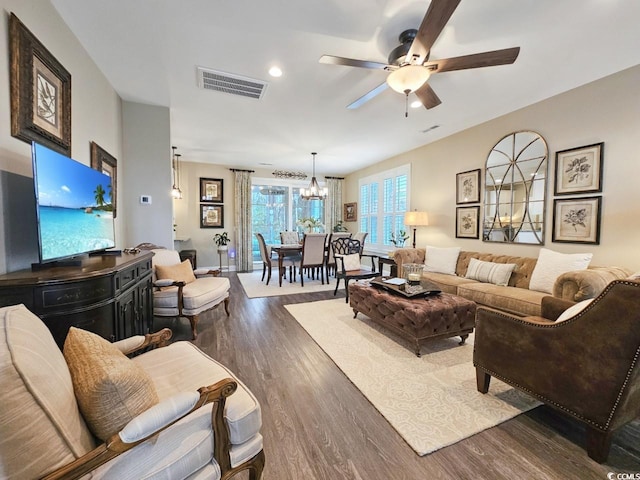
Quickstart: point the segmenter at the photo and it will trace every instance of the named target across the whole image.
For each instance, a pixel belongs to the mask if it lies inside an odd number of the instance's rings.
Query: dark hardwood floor
[[[253,392],[261,403],[266,463],[263,480],[337,480],[510,479],[606,479],[608,472],[619,473],[640,472],[640,419],[624,427],[615,434],[608,463],[600,465],[588,458],[584,449],[584,428],[577,422],[544,406],[538,408],[460,442],[423,457],[418,456],[288,313],[283,305],[334,298],[332,292],[251,299],[247,298],[235,274],[230,272],[231,288],[230,317],[225,316],[223,308],[218,308],[202,316],[199,323],[199,336],[195,343],[207,353],[229,367]],[[190,331],[187,320],[156,319],[155,330],[167,326],[174,330],[174,340],[190,340]]]

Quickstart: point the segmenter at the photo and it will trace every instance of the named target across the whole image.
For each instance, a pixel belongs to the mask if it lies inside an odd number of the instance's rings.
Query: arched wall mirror
[[[544,225],[548,150],[545,140],[538,133],[531,131],[513,132],[501,139],[490,152],[486,161],[483,236],[483,241],[528,244],[544,244],[545,223]]]

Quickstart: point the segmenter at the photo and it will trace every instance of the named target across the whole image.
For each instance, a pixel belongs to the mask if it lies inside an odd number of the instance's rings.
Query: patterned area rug
[[[425,455],[501,423],[539,405],[537,401],[496,379],[492,379],[489,394],[477,393],[474,367],[472,363],[473,347],[473,334],[464,346],[459,346],[460,337],[434,341],[422,347],[420,359],[406,341],[372,322],[360,312],[355,320],[352,309],[341,299],[289,305],[285,307],[326,353],[419,455]]]
[[[238,277],[248,297],[252,298],[306,293],[331,290],[335,290],[336,279],[331,277],[331,283],[322,285],[320,279],[311,280],[305,276],[304,287],[301,286],[299,274],[296,277],[296,281],[291,283],[288,278],[283,280],[281,288],[278,284],[277,267],[274,270],[269,285],[266,285],[266,274],[265,281],[261,281],[262,273],[262,267],[250,273],[239,273]],[[337,296],[341,297],[344,304],[344,289],[342,281]]]

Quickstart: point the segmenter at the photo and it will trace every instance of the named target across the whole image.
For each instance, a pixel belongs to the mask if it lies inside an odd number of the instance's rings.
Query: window
[[[252,186],[252,234],[261,233],[267,244],[280,244],[280,231],[295,230],[302,233],[303,229],[296,224],[299,219],[311,217],[320,219],[324,223],[324,201],[318,200],[305,200],[300,197],[300,190],[308,186],[308,182],[278,179],[254,178]],[[260,261],[260,254],[257,240],[253,234],[252,245],[252,252],[254,261]]]
[[[360,179],[359,183],[360,211],[360,230],[369,233],[370,246],[375,249],[386,251],[393,247],[390,241],[391,233],[396,232],[402,229],[406,230],[404,223],[404,213],[408,210],[410,165],[403,166]]]

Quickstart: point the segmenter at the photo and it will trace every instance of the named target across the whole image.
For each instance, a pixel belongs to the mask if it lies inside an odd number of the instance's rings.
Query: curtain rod
[[[344,177],[327,176],[323,177],[326,179],[334,179],[343,180],[346,178]]]
[[[238,169],[230,168],[230,171],[237,172],[244,172],[255,173],[255,171],[254,170],[250,170]]]

